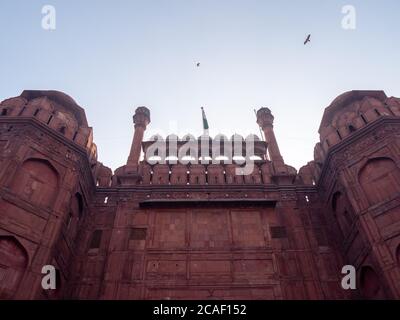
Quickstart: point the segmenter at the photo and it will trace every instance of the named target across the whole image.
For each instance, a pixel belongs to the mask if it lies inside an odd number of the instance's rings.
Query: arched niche
[[[84,204],[82,195],[78,192],[72,197],[71,202],[71,209],[70,209],[73,216],[76,217],[81,218],[83,214]]]
[[[0,299],[11,299],[15,294],[19,286],[29,261],[28,255],[24,247],[20,243],[17,239],[11,236],[0,236]]]
[[[345,195],[344,195],[339,191],[334,193],[332,197],[332,209],[334,213],[334,215],[339,225],[340,229],[341,232],[343,236],[347,234],[348,233],[352,223],[353,219],[353,215],[351,214],[352,210],[351,211],[350,205]]]
[[[363,266],[360,271],[360,289],[362,294],[364,298],[371,299],[375,299],[380,297],[381,285],[379,278],[377,274],[371,266]]]
[[[46,160],[38,159],[29,159],[24,162],[17,172],[11,184],[11,190],[20,197],[33,204],[44,207],[51,207],[53,204],[57,194],[58,188],[58,174],[54,167]]]
[[[363,166],[359,172],[359,182],[368,200],[370,205],[373,205],[392,198],[400,192],[400,170],[392,159],[388,158],[375,158],[370,160]]]
[[[83,215],[84,206],[83,201],[82,195],[78,192],[76,194],[71,197],[69,215],[68,213],[67,222],[67,229],[71,236],[75,236],[77,229],[79,220],[80,220]]]

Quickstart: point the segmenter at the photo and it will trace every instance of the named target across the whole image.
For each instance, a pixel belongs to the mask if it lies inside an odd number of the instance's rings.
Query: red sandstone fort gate
[[[158,154],[156,163],[147,161],[146,154],[155,141],[143,141],[145,131],[150,122],[150,111],[144,107],[137,108],[134,117],[135,131],[127,163],[113,172],[97,160],[97,149],[83,109],[67,95],[53,91],[24,91],[20,96],[2,101],[0,110],[0,299],[11,299],[309,299],[400,298],[400,99],[386,96],[383,91],[352,91],[339,95],[325,111],[319,131],[321,140],[315,146],[314,159],[298,171],[284,162],[273,129],[273,117],[269,108],[261,108],[257,113],[257,122],[263,130],[265,141],[254,138],[254,170],[247,175],[237,175],[238,162],[212,159],[201,164],[195,159],[184,164],[171,161],[168,157],[172,150]],[[58,269],[58,290],[46,291],[41,288],[42,266],[52,264]],[[357,273],[357,290],[345,291],[341,286],[341,267],[348,264],[355,266]],[[220,136],[213,139],[203,136],[196,140],[208,139],[234,143],[228,137]],[[182,148],[187,141],[186,137],[177,140],[177,149]],[[244,146],[250,141],[242,138]]]

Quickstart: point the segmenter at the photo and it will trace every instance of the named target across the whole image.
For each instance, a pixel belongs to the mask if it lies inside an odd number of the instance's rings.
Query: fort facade
[[[400,98],[387,97],[383,91],[350,91],[339,96],[325,110],[319,130],[320,140],[315,146],[314,159],[298,171],[284,162],[274,133],[272,112],[267,108],[258,109],[257,120],[265,138],[249,137],[168,136],[144,141],[145,130],[150,124],[150,111],[145,107],[137,108],[133,117],[134,128],[131,149],[126,164],[113,172],[98,161],[97,150],[84,110],[66,94],[54,91],[24,91],[20,96],[4,100],[0,105],[0,299],[361,299],[400,299]],[[353,265],[357,272],[357,290],[344,290],[341,286],[343,265]],[[57,270],[57,290],[42,290],[43,265],[54,265]],[[242,160],[251,160],[251,170],[243,170],[250,163]],[[165,147],[155,148],[158,141]]]

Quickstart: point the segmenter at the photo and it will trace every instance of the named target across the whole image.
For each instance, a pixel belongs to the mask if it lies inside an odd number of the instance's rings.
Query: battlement
[[[151,164],[162,163],[168,163],[173,164],[178,163],[198,163],[207,164],[211,162],[235,163],[242,164],[246,159],[254,161],[259,160],[267,160],[267,142],[261,141],[259,137],[253,134],[244,138],[240,135],[235,134],[229,139],[227,136],[220,134],[213,138],[205,135],[201,136],[196,139],[193,135],[187,134],[180,139],[178,136],[171,134],[165,139],[159,135],[154,136],[148,141],[144,141],[142,145],[145,161]]]
[[[179,185],[183,186],[190,185],[204,186],[213,185],[252,185],[275,184],[273,167],[271,161],[265,160],[254,161],[251,172],[246,173],[244,167],[237,164],[211,163],[207,165],[203,164],[173,164],[157,164],[151,165],[144,161],[139,164],[138,174],[141,177],[137,184],[158,186],[159,185]],[[125,171],[126,167],[122,167],[117,169],[113,178],[113,186],[124,184],[123,177],[126,173]],[[288,176],[287,183],[292,184],[297,173],[293,167],[287,166]]]

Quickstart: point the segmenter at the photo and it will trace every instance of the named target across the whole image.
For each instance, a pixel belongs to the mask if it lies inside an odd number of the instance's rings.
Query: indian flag
[[[203,107],[201,107],[202,112],[203,128],[203,132],[204,132],[203,134],[208,136],[209,134],[209,127],[205,112]]]

